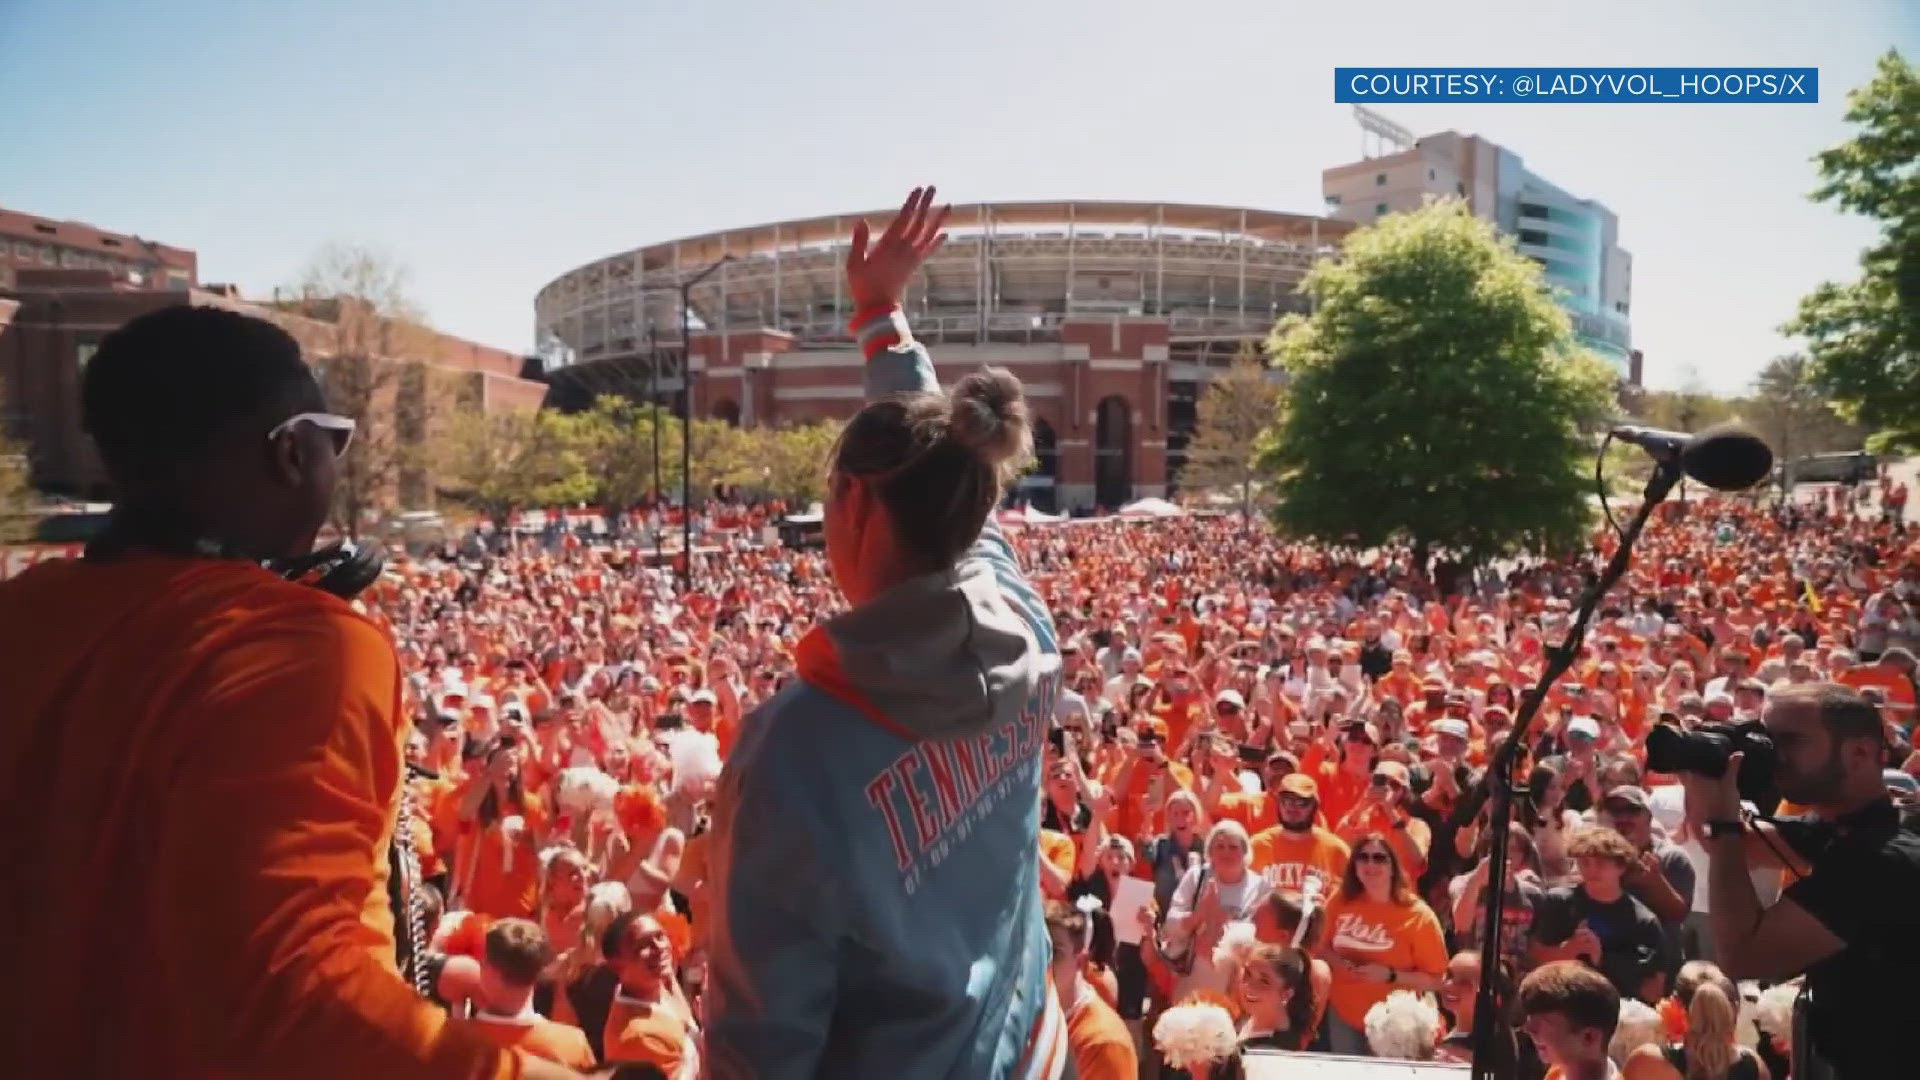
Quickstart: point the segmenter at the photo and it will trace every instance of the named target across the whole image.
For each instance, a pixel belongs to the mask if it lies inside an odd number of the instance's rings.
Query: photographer
[[[1810,1047],[1799,1047],[1830,1069],[1795,1070],[1795,1076],[1878,1077],[1897,1075],[1911,1056],[1906,999],[1894,989],[1911,986],[1920,969],[1920,915],[1912,900],[1920,890],[1920,837],[1902,831],[1882,775],[1883,723],[1872,705],[1851,688],[1829,683],[1787,687],[1773,692],[1763,718],[1781,798],[1808,808],[1809,814],[1776,830],[1741,823],[1742,760],[1765,749],[1750,737],[1738,740],[1746,751],[1731,753],[1721,777],[1684,772],[1690,828],[1703,839],[1708,853],[1711,925],[1723,968],[1735,979],[1783,980],[1807,974]],[[1762,908],[1749,873],[1756,858],[1775,859],[1763,830],[1788,838],[1812,868],[1787,887],[1778,903]],[[1755,760],[1756,777],[1767,762]]]

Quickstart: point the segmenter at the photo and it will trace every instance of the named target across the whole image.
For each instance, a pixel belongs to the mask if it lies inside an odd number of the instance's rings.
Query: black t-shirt
[[[1909,991],[1920,977],[1920,836],[1900,830],[1898,814],[1889,800],[1871,806],[1839,824],[1840,836],[1813,858],[1813,872],[1788,887],[1782,896],[1802,906],[1847,945],[1839,953],[1807,969],[1813,1045],[1842,1078],[1892,1076],[1912,1067],[1912,1003]]]
[[[1584,921],[1600,941],[1602,951],[1598,968],[1624,997],[1637,997],[1646,976],[1660,969],[1665,940],[1660,922],[1646,906],[1628,894],[1606,904],[1592,898],[1579,886],[1560,886],[1548,891],[1536,912],[1533,927],[1534,938],[1549,946],[1564,945]]]

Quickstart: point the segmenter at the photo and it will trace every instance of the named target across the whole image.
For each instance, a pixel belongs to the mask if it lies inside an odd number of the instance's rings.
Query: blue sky
[[[1334,66],[1788,65],[1820,68],[1819,105],[1396,105],[1381,111],[1418,133],[1454,128],[1508,145],[1536,172],[1613,208],[1635,259],[1634,334],[1653,385],[1742,389],[1766,359],[1790,347],[1773,329],[1822,278],[1849,276],[1871,227],[1807,202],[1813,153],[1844,138],[1843,98],[1890,45],[1920,55],[1920,5],[1908,0],[1460,0],[1412,3],[1134,2],[919,3],[601,0],[526,3],[405,0],[0,0],[0,205],[132,232],[199,250],[203,277],[264,295],[333,240],[375,246],[407,265],[415,295],[441,328],[506,348],[531,348],[533,292],[574,265],[615,251],[698,231],[891,204],[913,183],[934,181],[955,201],[1076,197],[1207,202],[1315,213],[1321,167],[1357,158],[1362,143],[1348,107],[1332,104]]]

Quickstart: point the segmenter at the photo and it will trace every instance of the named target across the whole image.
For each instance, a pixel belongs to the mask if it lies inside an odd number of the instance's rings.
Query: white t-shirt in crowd
[[[1678,834],[1685,819],[1685,798],[1683,786],[1677,783],[1651,789],[1648,797],[1649,807],[1655,821],[1667,834],[1670,840]],[[1709,860],[1705,848],[1697,840],[1690,838],[1677,845],[1693,865],[1696,882],[1691,909],[1694,913],[1705,914],[1709,912]],[[1770,905],[1778,898],[1781,872],[1769,867],[1750,872],[1761,905]]]

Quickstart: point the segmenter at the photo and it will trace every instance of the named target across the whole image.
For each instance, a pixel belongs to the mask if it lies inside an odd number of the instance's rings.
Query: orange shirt
[[[1077,851],[1074,839],[1069,835],[1043,828],[1040,832],[1040,851],[1043,858],[1059,870],[1071,881],[1074,875]],[[1046,883],[1043,879],[1043,890]]]
[[[675,1076],[685,1060],[689,1035],[687,1024],[674,1007],[666,1004],[650,1005],[635,1000],[619,993],[610,1008],[604,1031],[603,1048],[606,1063],[650,1063],[659,1067],[669,1076]]]
[[[0,1057],[17,1076],[195,1076],[279,1074],[504,1078],[518,1074],[514,1056],[455,1026],[397,977],[385,883],[394,801],[402,775],[401,678],[390,640],[342,601],[242,562],[135,556],[104,563],[46,562],[0,585],[0,681],[7,698],[0,734],[0,787],[9,879],[33,885],[8,891],[9,975],[33,989],[0,1012]],[[112,972],[113,993],[98,993],[102,972]]]
[[[1302,833],[1295,833],[1278,826],[1262,830],[1251,839],[1249,867],[1256,872],[1262,872],[1269,867],[1276,867],[1276,888],[1300,891],[1308,871],[1318,871],[1330,892],[1337,885],[1345,871],[1350,852],[1349,845],[1329,830],[1317,827]]]
[[[1168,782],[1161,785],[1161,797],[1154,806],[1148,808],[1146,797],[1154,781],[1154,771],[1143,761],[1133,769],[1127,789],[1117,793],[1113,822],[1108,824],[1112,832],[1130,838],[1158,835],[1164,828],[1164,798],[1180,788],[1194,790],[1192,771],[1178,762],[1168,762]]]
[[[1337,823],[1343,819],[1358,802],[1362,793],[1372,780],[1370,771],[1355,775],[1344,769],[1338,761],[1328,761],[1320,764],[1315,773],[1319,796],[1321,813],[1326,821]]]
[[[538,795],[524,793],[524,828],[518,841],[510,844],[503,835],[504,814],[481,831],[471,822],[464,824],[455,865],[459,874],[467,876],[460,885],[466,909],[498,918],[512,917],[533,918],[539,907],[539,838],[546,830],[545,812]]]
[[[1836,681],[1858,690],[1871,686],[1880,687],[1885,693],[1887,703],[1883,715],[1904,727],[1911,727],[1915,720],[1915,695],[1912,681],[1900,672],[1877,663],[1870,665],[1855,666],[1840,674]]]
[[[594,1069],[598,1063],[584,1034],[579,1028],[535,1015],[519,1019],[480,1016],[453,1022],[473,1031],[492,1044],[504,1048],[516,1048],[528,1054],[582,1071]]]
[[[1224,819],[1238,821],[1252,835],[1278,825],[1276,801],[1271,792],[1256,791],[1252,792],[1229,792],[1221,795],[1215,820]]]
[[[1089,986],[1083,983],[1079,988],[1078,998],[1067,1014],[1068,1045],[1073,1055],[1079,1080],[1134,1080],[1139,1074],[1137,1052],[1131,1035],[1116,1011]]]
[[[1428,906],[1417,899],[1406,906],[1374,901],[1365,895],[1349,900],[1336,895],[1328,907],[1329,945],[1332,951],[1352,964],[1382,964],[1400,971],[1417,971],[1438,976],[1444,973],[1448,958],[1440,922]],[[1396,988],[1393,983],[1368,981],[1335,968],[1331,998],[1332,1009],[1342,1021],[1357,1030],[1364,1030],[1366,1013]]]

